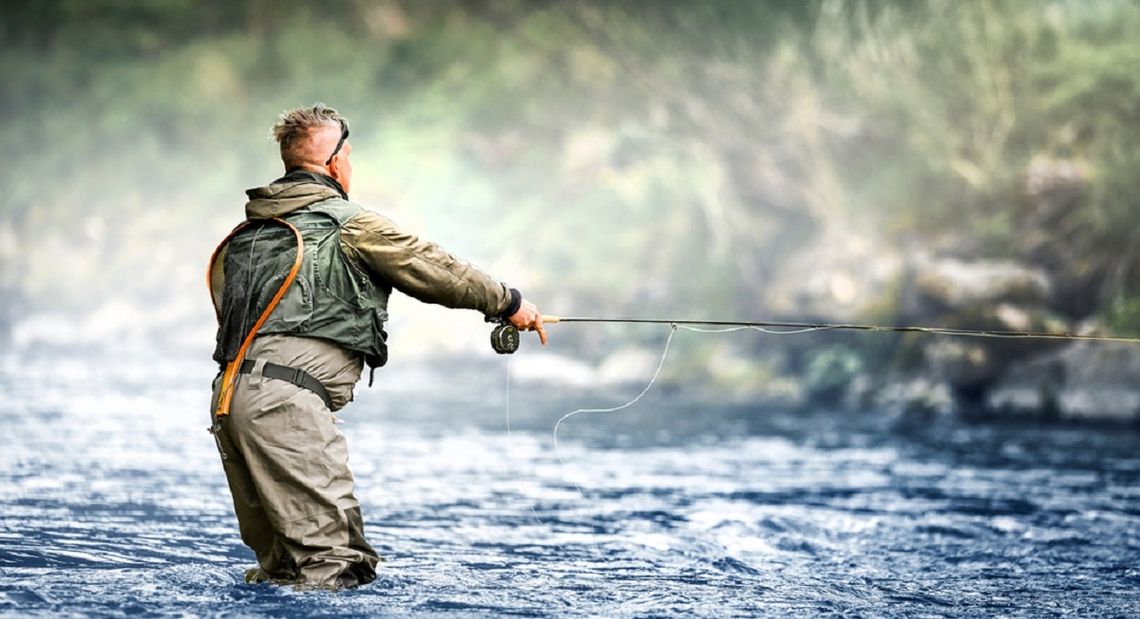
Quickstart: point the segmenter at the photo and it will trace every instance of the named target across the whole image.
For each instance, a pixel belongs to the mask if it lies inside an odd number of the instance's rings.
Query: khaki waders
[[[270,335],[255,339],[246,358],[255,361],[252,372],[238,376],[229,415],[214,417],[213,429],[234,503],[242,539],[256,554],[260,570],[249,575],[251,581],[271,580],[306,586],[333,587],[354,586],[374,581],[378,556],[365,539],[360,506],[354,495],[354,480],[347,465],[348,453],[346,440],[336,427],[332,413],[318,394],[286,381],[265,377],[262,372],[265,362],[301,368],[317,377],[327,388],[337,410],[346,403],[362,368],[361,363],[330,343],[309,338]],[[219,394],[215,383],[214,402]]]

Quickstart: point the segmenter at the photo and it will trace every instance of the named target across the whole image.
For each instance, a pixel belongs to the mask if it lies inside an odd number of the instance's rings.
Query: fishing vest
[[[378,283],[344,254],[339,238],[342,226],[363,209],[345,200],[332,198],[297,209],[279,218],[293,228],[272,220],[253,220],[235,233],[217,252],[218,259],[224,260],[224,284],[217,304],[219,323],[214,359],[224,367],[238,356],[242,343],[292,272],[297,254],[298,233],[304,246],[303,256],[295,277],[257,333],[294,335],[329,340],[364,356],[369,366],[378,368],[387,361],[386,333],[384,329],[391,286]]]

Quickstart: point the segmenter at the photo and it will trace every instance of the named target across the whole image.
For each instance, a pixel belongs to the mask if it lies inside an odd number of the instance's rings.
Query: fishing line
[[[1035,331],[970,329],[932,326],[898,325],[882,325],[851,323],[815,323],[780,321],[682,320],[678,319],[606,317],[573,317],[543,316],[543,324],[572,323],[666,324],[682,327],[701,325],[717,327],[729,327],[752,328],[768,333],[784,334],[828,330],[850,330],[876,332],[919,333],[953,336],[1016,339],[1045,339],[1110,342],[1140,344],[1140,337],[1081,334],[1066,332],[1059,333]],[[792,330],[776,332],[766,329],[787,329]]]
[[[830,330],[852,330],[874,332],[922,333],[947,336],[1016,339],[1047,339],[1110,342],[1140,344],[1140,338],[1116,336],[1024,331],[961,329],[957,328],[902,325],[881,325],[850,323],[813,323],[778,321],[679,320],[674,319],[644,318],[575,317],[543,316],[543,324],[572,323],[649,324],[668,324],[670,328],[657,368],[645,388],[632,399],[618,406],[606,408],[585,408],[574,410],[558,419],[553,430],[554,447],[560,463],[565,466],[558,439],[558,431],[562,423],[570,418],[583,413],[612,413],[628,408],[642,399],[656,382],[666,360],[671,342],[678,329],[705,334],[725,333],[750,330],[773,335],[791,335]],[[504,335],[500,334],[496,351],[510,353],[517,349],[517,339],[509,343],[503,341]],[[494,335],[491,342],[497,343]]]
[[[626,409],[640,401],[652,387],[659,376],[667,357],[670,345],[678,329],[705,334],[752,330],[773,335],[790,335],[829,330],[851,330],[873,332],[919,333],[950,336],[1013,339],[1042,339],[1109,342],[1140,344],[1140,338],[1119,336],[1001,330],[981,330],[941,327],[902,325],[881,325],[850,323],[813,323],[777,321],[682,320],[678,319],[606,317],[576,317],[542,316],[542,322],[546,324],[571,323],[650,324],[668,324],[670,328],[657,368],[645,388],[632,399],[618,406],[605,408],[585,408],[574,410],[558,419],[553,430],[554,447],[559,461],[565,467],[558,439],[558,430],[564,421],[582,413],[610,413]],[[519,349],[519,332],[506,321],[492,331],[491,342],[496,352],[509,355]],[[509,417],[509,361],[508,374],[507,429],[510,434]]]
[[[565,467],[565,462],[561,454],[558,438],[558,431],[562,423],[570,418],[583,413],[607,413],[616,412],[633,406],[647,394],[656,382],[666,361],[671,343],[677,331],[681,330],[704,334],[718,334],[750,330],[772,335],[792,335],[834,329],[833,325],[808,325],[780,330],[775,330],[758,324],[738,324],[734,326],[708,328],[695,326],[693,324],[716,324],[690,321],[683,322],[667,322],[670,326],[670,332],[666,340],[656,369],[646,386],[632,399],[620,405],[607,408],[584,408],[571,411],[557,420],[553,430],[553,438],[555,451],[560,463]],[[560,318],[552,322],[602,322],[602,320]],[[654,321],[653,324],[665,323],[667,321]],[[581,493],[581,488],[574,484]]]
[[[779,330],[774,330],[758,326],[743,326],[723,328],[706,328],[684,325],[678,325],[677,328],[687,331],[699,333],[714,334],[736,332],[746,330],[756,331],[767,334],[778,335],[791,335],[819,331],[828,330],[833,327],[812,327],[799,329]]]
[[[631,407],[642,399],[651,389],[657,381],[666,362],[672,341],[678,330],[687,331],[704,334],[713,334],[728,333],[749,330],[774,335],[792,335],[815,331],[825,330],[830,327],[813,326],[779,330],[756,325],[741,325],[709,328],[685,324],[669,323],[670,331],[664,343],[660,359],[654,372],[647,384],[637,395],[628,401],[617,406],[602,408],[582,408],[569,412],[558,419],[553,430],[554,449],[561,466],[565,469],[566,463],[561,453],[558,434],[561,424],[574,416],[585,413],[612,413]],[[585,498],[586,493],[576,481],[570,480],[579,494]],[[596,555],[601,556],[603,551],[599,543],[594,541],[593,546]]]
[[[565,467],[565,462],[561,454],[558,438],[558,432],[560,425],[566,420],[581,413],[610,413],[628,408],[636,403],[646,395],[656,381],[666,360],[671,342],[677,330],[678,325],[671,325],[670,333],[666,339],[661,357],[655,371],[647,385],[639,394],[629,401],[618,406],[606,408],[582,408],[569,412],[557,420],[553,430],[554,448],[560,463]],[[581,492],[581,488],[575,483],[576,488]]]
[[[1109,342],[1140,344],[1140,337],[1130,337],[1025,331],[961,329],[957,328],[901,325],[881,325],[850,323],[813,323],[777,321],[676,320],[653,318],[623,318],[542,316],[544,324],[571,323],[656,324],[669,325],[670,330],[664,344],[657,366],[645,387],[633,398],[617,406],[600,408],[579,408],[563,415],[555,423],[552,434],[556,456],[561,466],[565,467],[566,463],[561,451],[558,433],[563,422],[584,413],[611,413],[630,408],[644,398],[658,380],[668,356],[671,344],[678,330],[704,334],[719,334],[749,330],[771,335],[794,335],[820,331],[845,330],[872,332],[918,333],[949,336],[1012,339],[1036,339]],[[508,355],[518,350],[520,340],[518,330],[508,323],[504,322],[495,328],[491,335],[492,347],[499,353]],[[509,357],[507,362],[506,417],[508,440],[513,444],[510,422],[510,397],[511,365]],[[571,481],[580,495],[585,496],[585,492],[576,481]],[[542,524],[532,504],[530,510],[537,524]],[[600,553],[601,547],[595,543],[595,550]]]
[[[669,334],[666,339],[660,360],[654,373],[645,387],[637,396],[625,403],[618,406],[605,408],[582,408],[569,412],[556,421],[553,431],[554,450],[561,466],[565,468],[566,464],[561,454],[558,438],[558,430],[563,421],[582,413],[607,413],[614,412],[628,408],[636,403],[647,394],[658,378],[666,360],[671,342],[677,331],[677,325],[671,325]],[[603,556],[603,550],[600,543],[593,541],[593,548],[596,556]],[[571,481],[579,495],[585,498],[587,494],[576,481]],[[590,536],[596,539],[596,533]]]

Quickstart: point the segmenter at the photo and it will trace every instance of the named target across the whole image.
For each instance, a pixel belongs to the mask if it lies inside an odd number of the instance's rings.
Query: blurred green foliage
[[[482,0],[477,2],[44,0],[7,3],[0,29],[1,225],[9,229],[0,284],[8,303],[82,305],[94,290],[168,291],[172,285],[198,286],[197,271],[219,234],[240,217],[241,189],[271,180],[280,166],[264,133],[282,108],[322,101],[339,108],[353,123],[356,201],[390,213],[464,254],[510,273],[560,313],[751,317],[763,315],[771,277],[786,257],[826,226],[860,221],[882,230],[882,243],[910,243],[989,256],[1024,256],[1050,243],[1067,248],[1048,255],[1087,276],[1095,310],[1112,316],[1118,329],[1136,331],[1140,289],[1134,228],[1140,204],[1140,4],[1123,0],[684,2]],[[1041,213],[1026,188],[1033,161],[1068,161],[1081,173],[1082,190],[1057,213]]]

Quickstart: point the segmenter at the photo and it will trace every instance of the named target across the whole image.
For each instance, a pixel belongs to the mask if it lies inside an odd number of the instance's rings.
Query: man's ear
[[[345,177],[347,172],[343,154],[338,153],[326,168],[326,173],[340,184],[347,191],[348,179]]]

